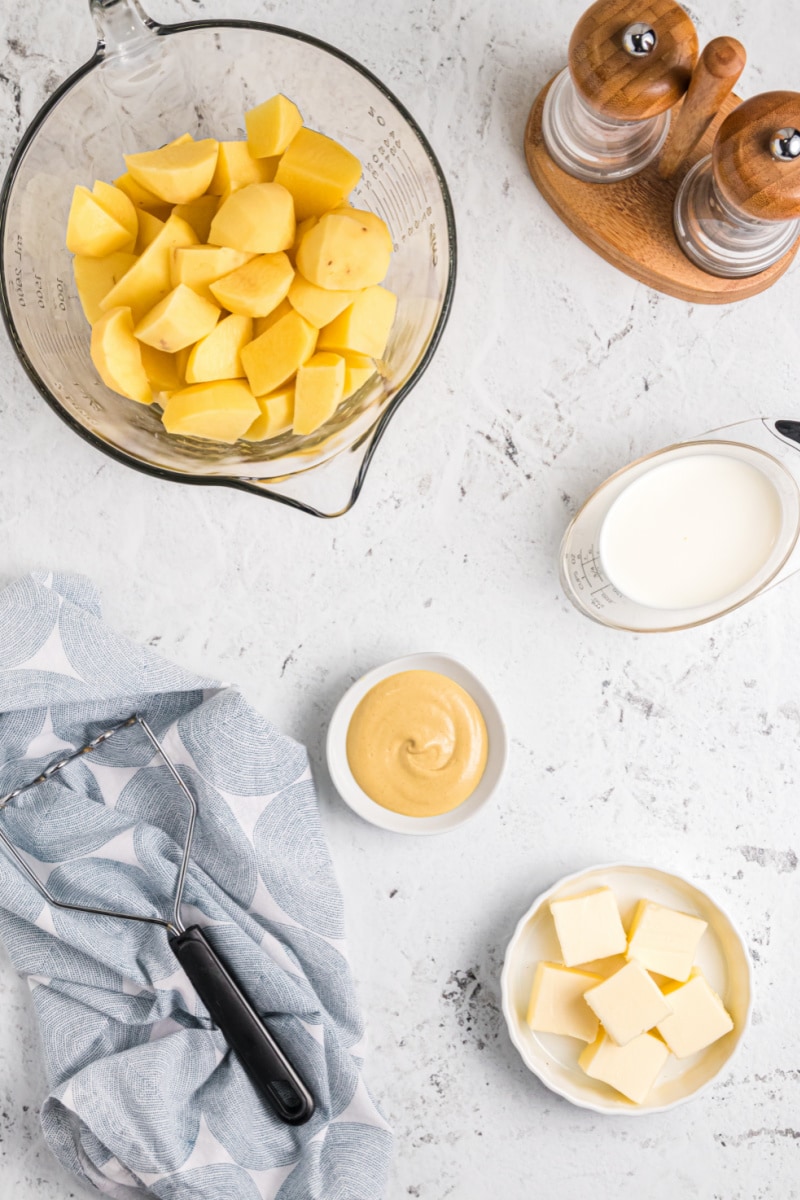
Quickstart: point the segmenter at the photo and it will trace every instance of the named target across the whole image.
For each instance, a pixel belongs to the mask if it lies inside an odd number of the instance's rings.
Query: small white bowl
[[[729,1063],[739,1046],[749,1022],[752,999],[752,975],[750,959],[741,936],[730,916],[700,888],[678,875],[645,866],[614,864],[595,867],[564,878],[537,898],[519,922],[507,948],[501,980],[503,1011],[511,1039],[529,1069],[550,1089],[576,1105],[603,1114],[634,1116],[666,1111],[702,1093]],[[697,963],[713,989],[719,994],[734,1022],[734,1030],[699,1053],[681,1061],[671,1056],[646,1101],[640,1105],[631,1103],[607,1085],[586,1075],[577,1065],[584,1043],[569,1037],[532,1032],[525,1017],[538,961],[562,961],[549,903],[602,886],[610,887],[617,897],[624,926],[628,927],[638,900],[647,899],[702,918],[709,925],[699,945]]]
[[[503,776],[507,755],[507,734],[501,714],[490,694],[477,678],[459,662],[445,655],[434,653],[420,653],[397,659],[367,673],[351,686],[337,705],[330,722],[327,739],[327,762],[332,781],[338,793],[353,811],[368,822],[392,832],[415,835],[429,835],[447,832],[466,822],[488,803]],[[390,676],[411,670],[427,670],[445,675],[466,690],[478,706],[485,721],[488,738],[488,756],[484,773],[476,789],[460,806],[444,814],[428,817],[411,817],[391,811],[374,802],[359,786],[350,769],[346,749],[347,731],[356,708],[364,696],[376,685]]]

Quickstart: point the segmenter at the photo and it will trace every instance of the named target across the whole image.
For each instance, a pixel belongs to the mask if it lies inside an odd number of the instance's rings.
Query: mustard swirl
[[[360,701],[348,727],[346,748],[349,765],[356,782],[373,801],[392,811],[414,817],[429,817],[449,812],[463,803],[474,791],[483,776],[488,756],[488,735],[481,711],[470,695],[450,678],[432,671],[416,670],[398,673],[377,684]]]

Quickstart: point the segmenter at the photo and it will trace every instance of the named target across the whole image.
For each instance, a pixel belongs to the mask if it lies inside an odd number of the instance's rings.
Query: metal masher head
[[[90,754],[121,731],[136,726],[140,727],[161,759],[188,802],[189,816],[184,840],[182,858],[176,884],[171,918],[136,914],[67,902],[56,897],[39,878],[17,849],[2,827],[2,820],[0,816],[0,841],[23,873],[49,904],[63,909],[126,920],[161,925],[171,934],[183,934],[185,930],[180,911],[191,852],[198,810],[196,799],[149,725],[140,715],[133,715],[102,732],[78,749],[51,764],[37,776],[0,798],[0,812],[25,793],[55,776],[74,761]]]
[[[36,777],[0,798],[0,842],[17,866],[49,904],[62,909],[130,921],[162,926],[166,931],[171,948],[220,1031],[236,1054],[252,1082],[282,1121],[292,1125],[305,1124],[316,1110],[313,1096],[236,980],[219,957],[200,926],[185,927],[180,913],[198,812],[197,800],[147,722],[140,715],[133,715],[101,733],[81,747],[51,764]],[[148,916],[64,901],[54,895],[25,860],[2,827],[2,811],[25,793],[55,776],[72,762],[91,753],[109,739],[134,726],[140,727],[161,759],[189,805],[189,814],[175,890],[171,917]]]

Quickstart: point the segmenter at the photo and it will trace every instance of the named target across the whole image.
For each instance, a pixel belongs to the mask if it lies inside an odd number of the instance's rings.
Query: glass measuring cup
[[[0,197],[0,306],[14,347],[39,392],[72,429],[112,457],[148,473],[186,483],[227,485],[275,499],[319,516],[338,516],[356,501],[373,454],[391,416],[430,363],[448,317],[455,280],[456,248],[452,204],[438,161],[412,117],[376,78],[348,56],[313,38],[276,26],[244,21],[208,21],[160,26],[147,17],[136,0],[89,0],[101,36],[94,56],[57,90],[35,118],[14,155]],[[398,314],[378,375],[345,403],[323,427],[307,437],[288,433],[264,443],[227,445],[166,434],[157,412],[115,394],[101,382],[89,358],[90,331],[80,307],[64,239],[73,186],[113,179],[124,171],[123,153],[153,148],[187,131],[197,137],[242,138],[245,110],[278,91],[296,100],[308,125],[345,144],[365,166],[352,202],[379,214],[391,229],[396,247],[386,285],[398,295]]]
[[[670,446],[631,463],[605,481],[587,500],[566,529],[559,555],[560,576],[566,595],[580,612],[611,628],[646,633],[687,629],[715,619],[735,609],[800,569],[795,550],[800,532],[800,422],[759,418],[708,433],[694,440]],[[638,604],[615,587],[604,568],[600,551],[602,525],[616,499],[633,483],[657,466],[682,458],[716,453],[747,463],[764,474],[775,490],[781,509],[779,533],[768,557],[759,570],[735,591],[714,602],[692,608],[664,609]]]

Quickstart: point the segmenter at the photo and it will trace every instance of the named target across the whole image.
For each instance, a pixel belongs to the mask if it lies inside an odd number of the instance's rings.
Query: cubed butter
[[[551,902],[550,908],[554,921],[564,964],[571,967],[625,952],[627,941],[614,894],[610,888],[603,887],[577,896]]]
[[[666,907],[650,901],[643,900],[638,903],[630,931],[626,958],[635,960],[648,970],[684,983],[689,977],[694,961],[698,945],[708,924],[699,918]]]
[[[680,1059],[686,1058],[710,1045],[733,1029],[734,1023],[719,997],[711,988],[700,971],[695,969],[687,983],[670,985],[663,990],[672,1008],[672,1013],[658,1024],[658,1031],[673,1054]]]
[[[640,1104],[646,1099],[669,1055],[669,1050],[661,1040],[649,1033],[641,1034],[623,1047],[617,1046],[602,1029],[594,1043],[586,1047],[579,1059],[579,1066],[591,1077],[606,1083],[635,1103]]]
[[[574,1037],[589,1043],[595,1040],[598,1030],[598,1020],[584,1000],[584,993],[600,982],[602,977],[586,972],[569,969],[557,964],[540,962],[537,967],[527,1015],[527,1022],[531,1029],[538,1032],[559,1034]]]
[[[625,1046],[641,1034],[649,1031],[670,1014],[670,1003],[647,972],[639,963],[632,961],[609,977],[587,991],[585,997],[586,1004],[595,1014],[613,1041],[619,1046]]]

